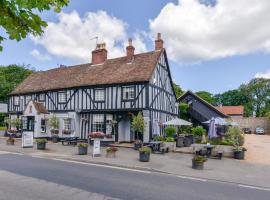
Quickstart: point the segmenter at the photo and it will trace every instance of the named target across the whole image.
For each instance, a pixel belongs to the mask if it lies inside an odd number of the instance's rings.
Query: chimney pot
[[[96,45],[96,49],[93,51],[92,52],[92,63],[93,65],[97,64],[101,64],[105,62],[107,59],[107,55],[106,44],[104,43],[100,43]]]
[[[135,49],[132,44],[132,40],[130,37],[128,40],[128,46],[126,48],[127,58],[128,62],[132,62],[132,61],[134,57],[134,53]]]
[[[155,41],[155,50],[159,50],[163,49],[163,43],[164,43],[161,37],[161,33],[157,33],[157,39]]]

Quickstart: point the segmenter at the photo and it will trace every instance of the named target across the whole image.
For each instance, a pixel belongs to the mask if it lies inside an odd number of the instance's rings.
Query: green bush
[[[167,126],[165,129],[166,136],[169,137],[173,137],[174,135],[175,133],[176,135],[176,128],[173,126]]]
[[[43,138],[39,138],[37,139],[36,140],[36,141],[38,144],[47,143],[47,139]]]
[[[84,148],[88,147],[88,143],[80,143],[76,146],[81,147],[86,147]]]
[[[199,126],[192,128],[191,131],[193,135],[198,136],[204,136],[202,135],[206,134],[206,130],[201,126]]]
[[[151,148],[147,147],[143,147],[139,149],[140,154],[141,153],[150,154],[151,152]]]
[[[166,141],[166,138],[163,136],[156,136],[152,139],[155,141]]]
[[[178,130],[178,134],[185,134],[186,135],[192,133],[192,126],[181,126]]]
[[[202,163],[207,161],[207,158],[203,157],[205,156],[195,155],[192,160],[196,161],[197,162],[201,162]]]
[[[244,144],[244,135],[242,131],[239,127],[229,127],[229,128],[225,135],[225,141],[228,143],[232,144],[234,146],[243,146]]]
[[[166,137],[166,140],[164,141],[169,142],[175,142],[175,139],[172,137]]]

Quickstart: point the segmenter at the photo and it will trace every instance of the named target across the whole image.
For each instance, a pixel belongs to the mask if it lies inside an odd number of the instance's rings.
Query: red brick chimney
[[[101,64],[105,62],[107,59],[107,55],[106,44],[104,43],[99,43],[101,44],[97,44],[96,48],[93,52],[92,50],[92,63],[93,65],[97,64]]]
[[[130,37],[128,41],[128,46],[126,48],[127,58],[128,62],[132,62],[132,61],[134,57],[134,53],[135,49],[132,45],[132,40]]]
[[[155,41],[155,50],[159,50],[163,49],[163,40],[161,38],[161,33],[158,33],[157,35],[157,39]]]

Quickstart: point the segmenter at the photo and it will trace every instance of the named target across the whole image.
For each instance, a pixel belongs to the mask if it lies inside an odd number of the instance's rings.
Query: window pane
[[[65,103],[66,101],[66,97],[67,99],[66,93],[62,92],[58,93],[58,99],[59,103]]]
[[[95,101],[104,101],[104,90],[102,89],[97,89],[99,90],[95,90]]]
[[[93,117],[93,122],[92,126],[93,132],[95,132],[99,131],[104,132],[104,126],[105,128],[104,121],[104,115],[102,114],[94,114]]]
[[[123,98],[124,100],[133,99],[135,98],[135,92],[134,87],[124,87],[123,90]]]

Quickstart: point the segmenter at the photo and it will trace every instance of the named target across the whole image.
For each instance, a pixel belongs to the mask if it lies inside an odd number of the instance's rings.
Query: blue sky
[[[222,0],[216,2],[212,0],[204,0],[200,3],[196,0],[169,1],[161,0],[139,0],[135,1],[117,0],[71,0],[69,6],[63,9],[62,15],[51,12],[42,13],[42,18],[51,23],[46,33],[40,38],[29,37],[19,42],[6,40],[3,44],[5,50],[0,53],[0,64],[5,65],[14,63],[23,64],[29,64],[37,70],[49,69],[61,64],[69,65],[87,62],[89,52],[89,58],[94,45],[90,38],[98,35],[101,41],[115,40],[115,43],[107,45],[113,57],[122,54],[125,44],[125,40],[129,37],[136,37],[134,42],[137,52],[148,50],[153,50],[153,39],[156,32],[161,32],[165,42],[174,81],[183,88],[195,91],[205,90],[213,93],[217,93],[236,88],[242,83],[247,82],[256,76],[269,77],[270,63],[270,29],[266,25],[270,19],[268,12],[270,4],[266,0],[262,0],[258,8],[253,10],[252,0],[242,1],[236,0],[233,6]],[[239,13],[238,7],[248,12]],[[101,24],[109,24],[104,29]],[[77,34],[88,32],[84,35]],[[58,43],[63,38],[67,39]],[[0,35],[4,31],[0,29]]]

